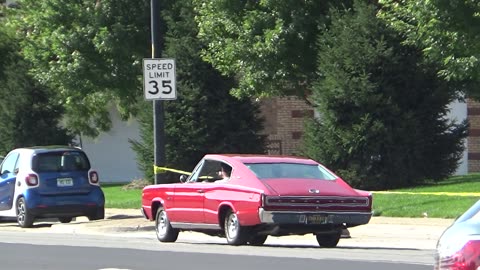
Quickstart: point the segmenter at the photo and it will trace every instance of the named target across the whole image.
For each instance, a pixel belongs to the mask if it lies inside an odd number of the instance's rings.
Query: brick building
[[[313,117],[315,113],[312,107],[303,100],[295,97],[283,97],[261,100],[261,106],[262,116],[265,120],[265,128],[264,132],[268,137],[268,144],[267,149],[269,154],[296,155],[302,140],[305,117]],[[466,148],[464,156],[461,160],[456,174],[462,175],[471,172],[480,172],[480,103],[468,101],[467,104],[460,102],[455,102],[449,105],[450,112],[448,117],[457,121],[462,121],[466,118],[469,118],[470,124],[469,136],[466,143]]]
[[[467,114],[469,121],[470,126],[469,129],[469,133],[467,146],[468,152],[468,172],[480,172],[480,103],[471,100],[467,100]]]
[[[268,144],[267,146],[268,154],[287,155],[294,155],[297,151],[300,145],[304,127],[304,121],[305,117],[314,117],[314,109],[304,101],[296,97],[283,97],[281,98],[276,98],[266,99],[261,101],[261,108],[262,116],[265,120],[264,127],[264,133],[268,135]]]

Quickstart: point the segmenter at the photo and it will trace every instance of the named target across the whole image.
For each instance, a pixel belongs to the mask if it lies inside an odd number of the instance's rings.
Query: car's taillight
[[[33,174],[29,174],[28,176],[27,174],[25,181],[28,186],[34,186],[38,185],[38,179],[37,175]]]
[[[477,270],[480,266],[480,240],[469,240],[461,249],[455,252],[451,255],[439,253],[437,256],[435,268],[437,270]]]
[[[90,183],[94,184],[98,184],[99,182],[99,177],[97,172],[95,171],[90,171],[89,175],[89,179]]]

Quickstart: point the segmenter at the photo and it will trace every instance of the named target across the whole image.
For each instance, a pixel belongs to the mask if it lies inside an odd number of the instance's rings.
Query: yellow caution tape
[[[168,171],[181,174],[190,175],[191,173],[192,172],[181,171],[183,170],[178,170],[166,167],[160,167],[153,165],[154,173],[155,174],[164,173]]]
[[[399,194],[418,195],[430,195],[449,196],[456,196],[475,197],[480,196],[480,193],[476,192],[415,192],[387,191],[374,191],[371,193],[384,194]]]

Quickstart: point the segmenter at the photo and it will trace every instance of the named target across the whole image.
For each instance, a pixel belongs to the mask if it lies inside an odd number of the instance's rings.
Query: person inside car
[[[219,175],[223,178],[214,182],[216,183],[226,183],[229,181],[232,169],[230,166],[224,163],[221,163],[221,168],[219,174]]]

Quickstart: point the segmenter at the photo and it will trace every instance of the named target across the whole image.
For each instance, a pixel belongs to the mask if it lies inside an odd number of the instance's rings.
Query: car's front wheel
[[[332,248],[336,247],[341,237],[341,230],[338,231],[333,233],[327,234],[320,234],[316,235],[316,237],[318,244],[322,247],[328,248]]]
[[[17,201],[17,222],[20,227],[25,228],[29,228],[33,226],[34,218],[29,212],[27,206],[26,202],[24,197],[20,197]]]
[[[173,228],[171,225],[166,212],[163,208],[159,208],[156,215],[155,224],[157,237],[159,241],[164,242],[175,242],[177,239],[179,234],[179,230]]]
[[[226,216],[224,224],[225,235],[227,240],[228,244],[233,245],[241,245],[246,244],[249,239],[248,238],[248,227],[242,226],[241,226],[237,215],[231,211],[229,211]]]

